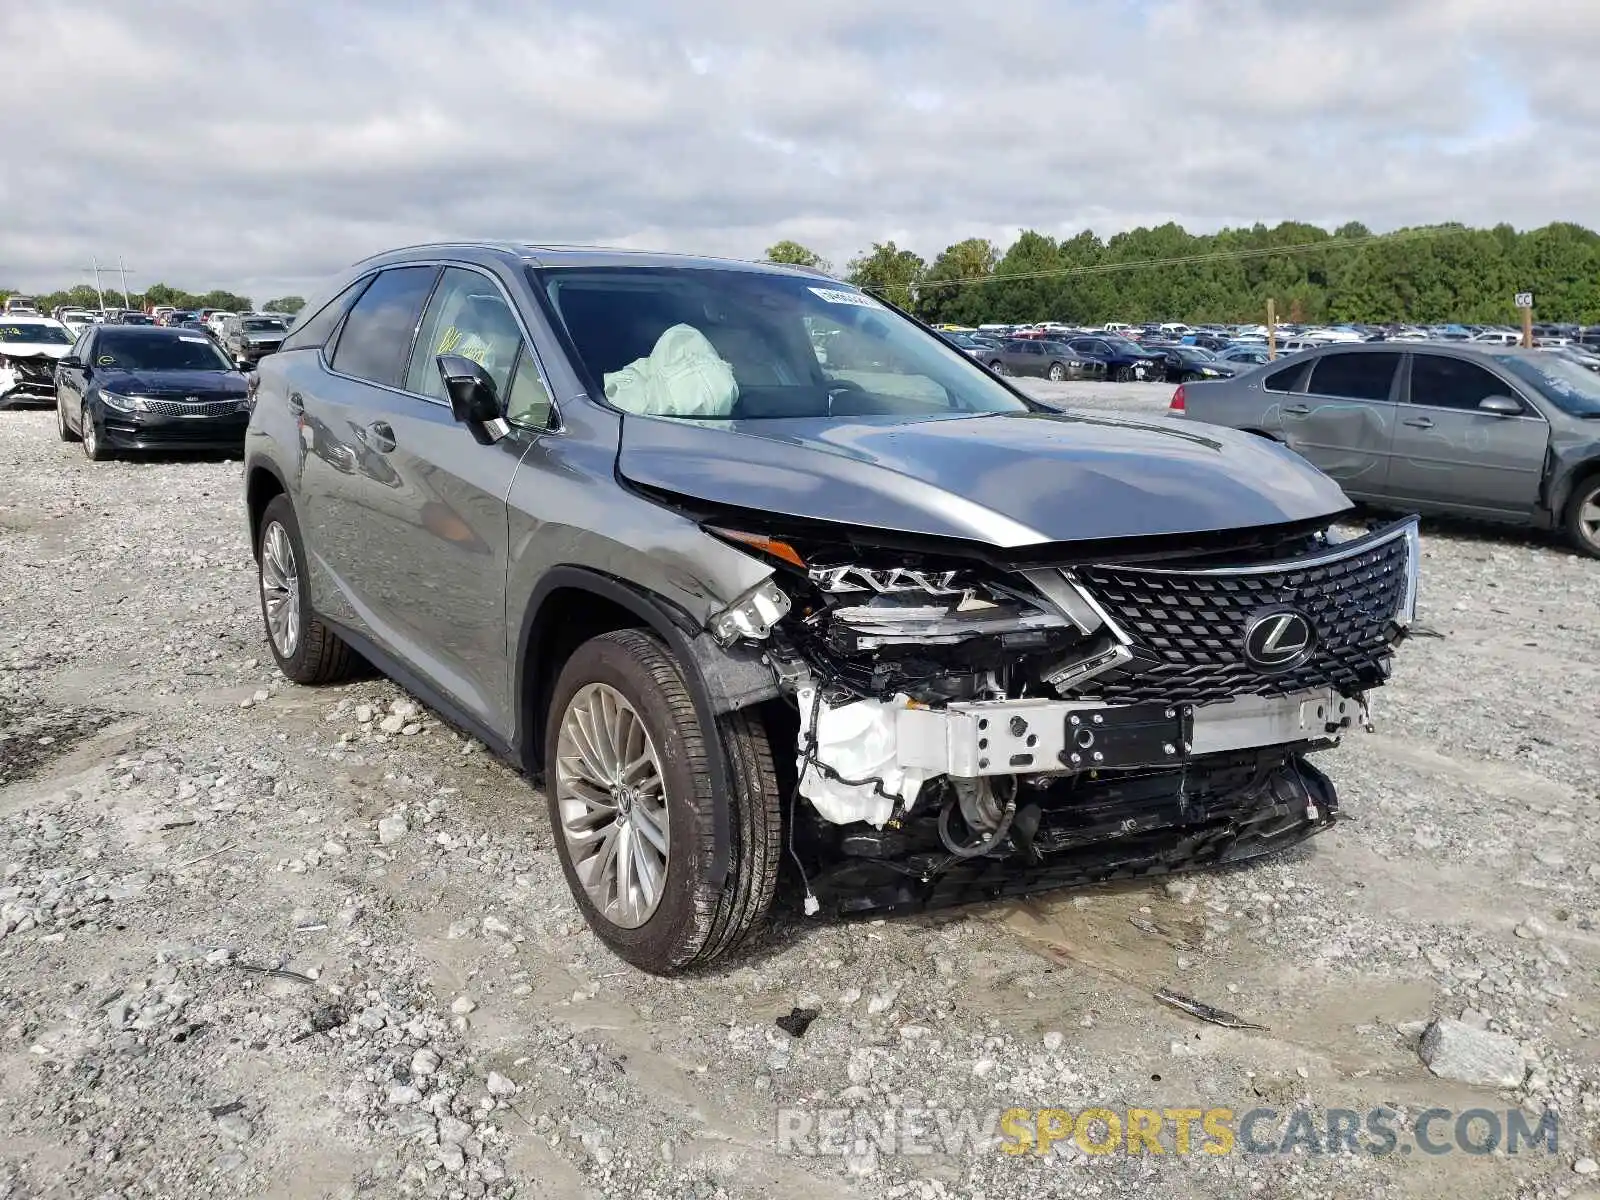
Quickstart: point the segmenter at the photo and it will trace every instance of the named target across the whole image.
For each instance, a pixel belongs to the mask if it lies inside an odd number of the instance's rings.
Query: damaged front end
[[[950,903],[1237,861],[1289,846],[1334,823],[1338,804],[1334,788],[1305,758],[1369,722],[1368,691],[1382,684],[1416,610],[1417,522],[1410,518],[1346,541],[1320,530],[1203,546],[1120,549],[1106,561],[1064,553],[1014,562],[905,549],[849,549],[840,541],[710,530],[772,560],[774,574],[713,617],[709,632],[725,646],[759,647],[794,715],[796,778],[790,809],[792,847],[807,882],[807,908],[854,912]]]
[[[54,357],[43,354],[0,354],[0,404],[41,403],[53,401],[56,394],[55,371],[57,363]]]

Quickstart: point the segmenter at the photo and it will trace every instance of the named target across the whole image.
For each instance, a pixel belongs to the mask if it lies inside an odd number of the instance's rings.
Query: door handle
[[[304,400],[302,394],[296,391],[289,394],[287,398],[287,405],[291,413],[299,415],[304,413]]]
[[[375,421],[366,427],[366,441],[371,448],[382,453],[386,453],[396,448],[396,442],[392,428],[386,421]]]
[[[1428,429],[1434,427],[1434,422],[1428,418],[1424,417],[1417,419],[1406,420],[1402,423],[1407,426],[1422,429]]]
[[[1296,415],[1308,415],[1311,411],[1309,407],[1304,405],[1295,405],[1286,407],[1282,410],[1285,414]]]

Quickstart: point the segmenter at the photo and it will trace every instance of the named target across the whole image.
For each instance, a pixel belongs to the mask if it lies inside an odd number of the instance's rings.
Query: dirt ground
[[[885,1197],[1598,1197],[1600,864],[1593,813],[1600,794],[1600,569],[1545,536],[1438,523],[1425,526],[1421,623],[1374,707],[1378,730],[1318,759],[1340,789],[1348,821],[1282,858],[1156,885],[1104,888],[910,919],[829,924],[784,912],[770,937],[744,957],[694,977],[666,982],[626,968],[589,936],[567,894],[539,797],[524,781],[379,677],[324,691],[290,686],[273,669],[260,626],[235,461],[91,462],[57,439],[51,412],[0,412],[0,1197]],[[1277,1146],[1293,1122],[1325,1130],[1329,1109],[1398,1111],[1395,1152],[1185,1153],[1090,1153],[1068,1136],[1046,1153],[1013,1154],[981,1137],[1003,1109],[1272,1109],[1254,1144]],[[1426,1109],[1558,1112],[1559,1147],[1427,1154],[1410,1131]],[[1417,1053],[1422,1024],[1442,1016],[1515,1039],[1527,1061],[1522,1082],[1501,1087],[1437,1078]],[[948,1154],[935,1138],[823,1137],[832,1110],[860,1122],[910,1110],[976,1126],[978,1141]],[[1170,388],[1038,385],[1059,403],[1157,413]],[[1222,1028],[1157,1002],[1165,986],[1266,1028]],[[800,1038],[774,1024],[798,1006],[820,1013]]]

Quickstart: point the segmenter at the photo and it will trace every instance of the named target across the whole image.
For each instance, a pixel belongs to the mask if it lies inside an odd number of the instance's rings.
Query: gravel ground
[[[1600,1117],[1596,799],[1600,799],[1600,570],[1544,537],[1441,524],[1425,529],[1421,620],[1435,636],[1412,640],[1376,707],[1379,731],[1322,758],[1352,818],[1315,843],[1277,859],[1155,886],[1111,887],[912,919],[820,925],[791,914],[748,956],[696,977],[666,982],[624,968],[587,933],[567,895],[538,796],[523,781],[381,678],[312,691],[278,677],[263,642],[240,511],[238,462],[171,459],[94,465],[55,438],[52,413],[5,412],[0,426],[0,1197],[456,1196],[803,1197],[1593,1197]],[[1065,1140],[1050,1154],[892,1154],[868,1141],[812,1156],[776,1140],[777,1110],[928,1108],[985,1115],[1007,1107],[1296,1109],[1311,1113],[1396,1106],[1402,1128],[1425,1108],[1560,1111],[1558,1154],[1088,1154]],[[1478,1085],[1434,1076],[1418,1055],[1425,1022],[1452,1017],[1450,1055],[1511,1054],[1510,1077]],[[1061,404],[1157,413],[1170,388],[1038,385]],[[1155,1002],[1161,986],[1211,1002],[1267,1029],[1222,1029]],[[774,1024],[797,1007],[820,1013],[800,1038]]]

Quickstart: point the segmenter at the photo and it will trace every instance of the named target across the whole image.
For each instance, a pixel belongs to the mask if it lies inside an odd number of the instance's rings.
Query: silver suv
[[[246,447],[247,502],[267,637],[283,674],[302,684],[334,681],[364,657],[543,784],[559,855],[577,904],[600,937],[632,964],[666,973],[720,956],[762,926],[783,876],[806,913],[893,910],[1234,861],[1291,845],[1335,820],[1337,795],[1307,758],[1366,720],[1365,693],[1383,682],[1415,608],[1416,524],[1408,520],[1342,540],[1333,528],[1351,509],[1339,487],[1284,448],[1242,432],[1047,411],[895,308],[810,270],[628,252],[463,243],[403,249],[356,264],[261,362]]]

